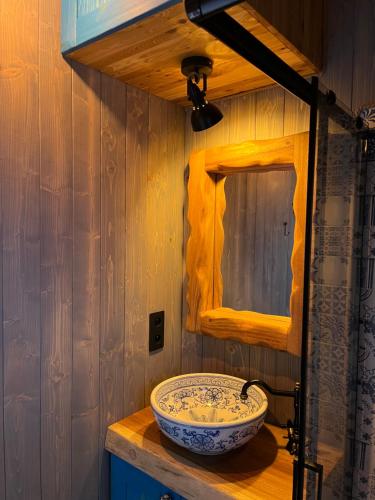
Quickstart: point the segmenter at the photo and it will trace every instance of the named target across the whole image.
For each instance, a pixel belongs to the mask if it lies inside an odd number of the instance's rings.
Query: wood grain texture
[[[71,101],[72,89],[71,70],[59,56],[60,49],[58,39],[52,34],[59,30],[60,18],[60,7],[58,3],[41,2],[40,7],[40,47],[39,51],[40,65],[40,93],[42,97],[39,104],[41,141],[40,190],[41,257],[41,404],[42,496],[62,500],[72,495],[72,462],[71,457],[72,425],[71,421],[72,407],[72,338],[73,202],[72,110]]]
[[[4,345],[4,336],[3,313],[3,294],[0,292],[0,498],[6,498],[5,487],[6,483],[5,470],[4,429],[4,395],[3,374],[4,372],[3,367],[4,363],[3,359]],[[0,216],[0,283],[2,288],[3,280],[3,218]],[[0,207],[2,207],[2,191],[0,187]],[[0,182],[3,183],[3,179],[0,171]],[[3,167],[3,163],[0,158],[0,166]]]
[[[84,0],[81,4],[81,8],[78,8],[76,26],[76,45],[87,44],[90,40],[95,39],[108,32],[116,31],[132,25],[138,21],[170,6],[176,3],[177,0]]]
[[[228,119],[231,125],[229,128],[229,143],[237,143],[255,139],[256,111],[256,94],[239,95],[232,101],[227,100],[227,106],[226,110]],[[225,344],[225,373],[243,378],[248,379],[249,375],[249,346],[233,341],[227,341]],[[232,291],[236,288],[238,294],[242,295],[241,284],[243,282],[239,266],[237,267],[239,274],[233,276],[233,266],[230,265],[230,259],[227,253],[227,258],[222,258],[222,269],[224,285],[223,304],[226,307],[226,298],[225,291],[230,281]],[[236,204],[236,209],[237,213],[234,220],[230,220],[225,227],[225,213],[223,223],[226,231],[237,248],[236,253],[236,257],[238,254],[238,248],[241,244],[242,239],[235,236],[241,234],[235,230],[243,223],[248,229],[251,222],[243,220],[243,216],[242,207]],[[225,192],[226,192],[227,204],[226,214],[228,215],[228,207],[233,206],[234,198],[238,199],[235,195],[232,198],[230,186],[234,183],[240,188],[241,183],[240,176],[233,176],[230,180],[226,179]],[[254,248],[253,244],[248,242],[246,251],[248,260],[253,263],[251,257]],[[223,255],[227,252],[225,244],[228,239],[224,241]],[[250,189],[254,196],[254,183]],[[254,220],[254,211],[250,217]],[[235,294],[229,296],[235,299]]]
[[[355,12],[361,11],[359,2],[353,2],[350,0],[331,0],[326,3],[326,17],[325,28],[327,45],[326,52],[326,61],[321,76],[321,82],[328,88],[334,90],[338,99],[351,109],[352,106],[353,77],[355,76],[353,64],[354,42],[354,34],[353,23],[355,19]],[[363,45],[359,46],[360,53],[367,52],[368,42],[364,40]],[[366,18],[366,14],[360,14],[361,23]],[[363,76],[360,80],[367,81],[367,77]],[[364,68],[361,62],[361,76]],[[356,54],[356,58],[361,59],[360,54]]]
[[[255,137],[257,140],[270,139],[282,136],[284,132],[284,127],[285,93],[280,87],[274,87],[258,93],[256,99],[256,118]],[[260,348],[250,346],[250,377],[253,373],[257,373],[258,377],[273,387],[277,387],[278,383],[277,378],[277,359],[279,352],[262,347]],[[278,420],[278,401],[270,397],[267,421],[274,422]],[[259,266],[255,266],[254,288],[261,292],[264,285],[263,275],[259,272]],[[257,239],[255,246],[255,256],[267,253],[267,247],[264,247],[264,241]],[[258,218],[262,214],[257,214]]]
[[[187,243],[186,264],[188,279],[188,286],[186,298],[188,305],[188,313],[185,326],[188,331],[196,332],[200,330],[200,314],[204,311],[221,307],[221,296],[220,291],[214,296],[214,257],[215,239],[216,181],[215,176],[205,175],[206,151],[204,150],[191,155],[189,162],[189,177],[188,192],[189,206],[187,218],[190,226],[190,235]]]
[[[225,342],[219,339],[206,336],[203,336],[202,349],[203,356],[202,369],[206,372],[216,372],[223,373],[225,370]],[[216,186],[215,197],[215,205],[218,209],[215,215],[215,232],[222,232],[222,216],[225,210],[224,188],[225,178],[215,175]],[[222,120],[218,125],[207,130],[206,133],[206,147],[211,148],[218,144],[228,144],[230,131]],[[218,288],[215,299],[216,303],[220,306],[222,305],[222,276],[220,272],[215,278],[215,287]],[[226,99],[216,102],[224,114],[229,112],[230,106]],[[214,255],[214,261],[218,262],[219,256],[217,252],[218,248],[215,240]],[[221,193],[222,196],[217,199],[217,193]]]
[[[267,347],[283,351],[287,349],[288,343],[288,336],[291,325],[291,318],[283,316],[277,316],[269,314],[264,314],[251,311],[239,311],[228,308],[219,307],[215,309],[202,312],[200,316],[200,328],[202,333],[224,340],[229,339],[239,342]]]
[[[183,286],[182,309],[182,335],[181,358],[181,369],[182,373],[202,372],[203,350],[203,339],[201,335],[192,335],[186,331],[185,326],[188,310],[186,298],[187,290],[186,261],[186,253],[188,237],[190,229],[187,217],[189,203],[188,198],[187,191],[190,172],[189,159],[191,151],[204,149],[206,145],[206,131],[194,135],[191,131],[190,112],[188,111],[185,118],[185,136],[184,161],[185,169],[184,182],[185,188],[183,214],[184,223],[183,246]]]
[[[107,74],[165,99],[186,104],[186,82],[180,71],[180,61],[185,57],[198,54],[205,54],[214,60],[214,69],[209,82],[209,99],[215,99],[270,85],[272,81],[261,72],[206,32],[188,21],[184,11],[183,2],[157,2],[162,5],[160,11],[153,15],[150,10],[147,17],[132,25],[103,37],[81,48],[71,51],[68,56],[77,61],[95,68]],[[307,76],[316,72],[316,66],[310,62],[297,50],[293,50],[277,37],[279,32],[272,29],[264,19],[256,20],[248,7],[244,4],[229,9],[230,14],[286,62],[302,75]],[[108,24],[102,24],[103,10],[99,9],[77,20],[77,44],[89,37],[86,27],[97,34],[104,31]],[[115,18],[115,11],[123,3],[117,0],[106,4],[106,9]],[[303,32],[303,21],[307,27],[314,21],[297,18],[299,24],[296,31]],[[131,9],[122,7],[119,12],[119,16],[128,17]],[[305,31],[317,34],[320,28],[315,25],[313,29]],[[148,2],[141,2],[137,9],[142,10]],[[318,20],[319,2],[314,20]],[[175,4],[168,8],[168,4]],[[317,39],[320,44],[321,37]]]
[[[191,169],[188,188],[189,204],[188,219],[191,231],[187,245],[186,267],[189,281],[187,292],[188,313],[186,323],[186,330],[194,332],[199,331],[214,337],[223,338],[264,345],[296,354],[300,352],[300,343],[304,249],[306,180],[308,149],[308,133],[266,141],[247,141],[241,144],[203,150],[192,154],[189,162]],[[289,168],[294,167],[297,179],[293,199],[295,217],[293,250],[291,258],[292,286],[290,294],[290,311],[291,321],[283,322],[283,328],[279,327],[280,322],[270,315],[267,326],[267,316],[221,309],[223,292],[221,265],[224,240],[223,217],[226,203],[223,172],[230,175],[236,172],[284,169],[288,163]],[[288,293],[288,285],[285,293],[282,289],[287,283],[288,266],[283,266],[287,271],[280,278],[280,269],[274,269],[272,257],[268,263],[265,259],[263,267],[259,266],[259,288],[266,286],[265,297],[271,297],[270,305],[272,310],[262,310],[255,301],[255,311],[266,313],[275,313],[275,308],[286,310],[280,303],[279,295],[283,300]],[[255,237],[255,246],[261,243],[264,248],[268,245],[265,234],[269,238],[270,232],[263,222],[260,234]],[[270,222],[271,226],[276,223],[278,207],[276,203]],[[267,193],[274,199],[277,194],[278,182],[274,186],[275,194]],[[278,253],[281,246],[276,244],[272,252]],[[259,208],[259,214],[263,219],[265,210]],[[277,334],[281,334],[279,341],[277,341]],[[264,334],[268,327],[269,335]],[[264,192],[263,199],[267,199]],[[260,255],[264,253],[263,247]]]
[[[88,68],[76,64],[72,78],[74,188],[73,237],[74,241],[73,262],[73,301],[72,414],[72,441],[73,445],[72,462],[72,499],[93,497],[98,489],[98,443],[89,436],[99,435],[99,362],[100,316],[100,170],[100,75]]]
[[[184,148],[183,137],[178,132],[184,124],[184,116],[181,109],[179,113],[172,104],[151,96],[149,114],[149,141],[147,171],[148,181],[146,221],[146,227],[148,244],[145,262],[147,273],[148,313],[164,310],[166,319],[164,333],[165,347],[161,350],[150,354],[146,367],[145,399],[147,403],[151,391],[157,383],[180,372],[181,362],[181,302],[182,262],[181,243],[183,235],[183,192]],[[164,285],[160,286],[162,277]]]
[[[104,7],[106,3],[107,3],[111,0],[76,0],[77,6],[77,17],[80,17],[91,12],[100,8]]]
[[[61,0],[61,48],[62,52],[67,50],[76,45],[76,31],[77,9],[77,0]]]
[[[6,491],[7,498],[16,499],[39,498],[41,494],[40,408],[40,257],[40,159],[39,96],[39,54],[38,37],[39,1],[19,1],[15,9],[14,3],[3,2],[0,9],[0,43],[2,50],[0,76],[0,101],[7,104],[0,118],[0,160],[3,230],[3,341],[4,439]]]
[[[238,96],[223,100],[219,103],[227,102],[224,120],[210,131],[210,146],[223,146],[229,143],[236,143],[240,141],[255,139],[256,131],[259,139],[266,139],[283,135],[283,131],[287,135],[306,131],[308,126],[308,108],[296,99],[279,89],[275,88],[267,90]],[[229,373],[247,378],[262,378],[277,387],[282,388],[292,388],[295,381],[299,379],[299,358],[291,355],[256,346],[246,346],[235,342],[225,341],[225,370]],[[194,135],[191,131],[188,112],[185,132],[186,152],[187,158],[192,150],[206,149],[206,144],[205,132]],[[270,414],[281,422],[285,422],[285,415],[289,418],[291,414],[289,401],[285,404],[281,399],[276,402],[273,398],[270,402]],[[194,344],[193,349],[186,339],[183,346],[183,358],[189,359],[191,351],[195,360],[196,346],[200,336],[186,334],[185,337],[192,337]],[[208,357],[209,367],[222,367],[222,360],[216,361],[215,355],[209,355],[209,347],[203,355]],[[222,142],[223,133],[220,127],[226,127],[231,137],[230,141]],[[233,285],[236,289],[241,286],[235,278]],[[266,259],[267,252],[263,252],[256,254]],[[257,289],[261,289],[258,282]],[[280,378],[276,373],[281,374]]]
[[[123,368],[133,349],[131,343],[142,327],[125,320],[125,306],[136,317],[131,295],[125,300],[125,277],[130,293],[135,291],[144,315],[148,313],[147,292],[150,282],[146,276],[140,281],[143,254],[131,261],[125,274],[126,242],[130,241],[134,252],[151,244],[152,233],[143,233],[130,224],[131,208],[141,198],[146,200],[150,182],[147,176],[148,140],[148,95],[137,91],[136,110],[127,126],[127,86],[75,63],[73,68],[60,55],[59,3],[43,0],[39,2],[7,2],[0,6],[2,60],[0,71],[0,98],[6,105],[0,119],[0,160],[2,223],[1,254],[3,314],[1,330],[0,412],[0,497],[8,499],[76,499],[108,498],[107,463],[103,456],[104,436],[108,424],[124,416],[135,402],[144,404],[145,383],[131,384],[137,378],[136,363],[148,357],[148,345],[140,342],[137,348],[142,351],[126,373]],[[168,103],[168,128],[159,127],[158,133],[168,152],[166,190],[175,194],[167,220],[159,220],[161,229],[169,234],[162,242],[170,248],[159,261],[163,269],[170,265],[173,281],[158,277],[156,287],[162,282],[170,313],[169,348],[164,359],[166,366],[180,366],[182,253],[183,152],[184,128],[182,109]],[[143,152],[137,157],[138,146],[130,147],[134,133]],[[130,190],[136,181],[138,190],[132,199]],[[129,188],[126,187],[126,161],[129,167]],[[143,177],[137,168],[143,164]],[[124,354],[125,341],[130,354]]]
[[[285,448],[284,432],[279,428],[265,425],[248,444],[228,455],[206,456],[194,454],[178,446],[162,435],[154,419],[150,408],[147,408],[111,426],[107,432],[106,446],[108,450],[156,479],[160,480],[160,471],[163,471],[162,483],[187,499],[242,499],[267,500],[271,498],[284,500],[292,497],[292,460]]]
[[[126,138],[126,212],[125,283],[125,342],[124,379],[125,403],[124,414],[128,415],[143,408],[145,404],[145,367],[147,358],[148,342],[148,328],[147,287],[139,284],[147,282],[147,272],[144,264],[147,252],[146,228],[144,221],[147,208],[147,178],[149,103],[149,96],[138,89],[127,87],[127,124],[128,132]]]
[[[324,43],[324,32],[323,28],[324,18],[324,0],[305,0],[297,2],[293,0],[285,0],[282,2],[275,0],[264,1],[258,0],[247,0],[249,10],[263,25],[268,26],[271,32],[277,34],[278,38],[284,42],[286,47],[300,54],[301,58],[307,59],[313,63],[318,70],[322,67]]]
[[[287,92],[285,93],[284,116],[284,134],[286,135],[299,133],[308,131],[309,127],[309,107],[297,98]],[[300,357],[287,353],[277,353],[275,368],[277,375],[277,386],[279,389],[292,390],[295,384],[300,378]],[[293,403],[286,398],[279,398],[276,402],[276,415],[279,422],[286,422],[289,417],[293,414]]]
[[[356,21],[355,28],[353,74],[353,91],[351,107],[354,111],[358,111],[363,105],[374,105],[375,101],[375,91],[374,87],[375,69],[375,65],[374,56],[375,46],[373,28],[375,20],[375,4],[370,0],[360,0],[355,7],[355,19]]]
[[[108,457],[102,452],[105,438],[105,428],[114,421],[124,414],[124,373],[125,283],[125,248],[126,244],[125,223],[125,194],[126,190],[125,165],[126,127],[126,87],[102,74],[101,81],[102,86],[101,99],[101,215],[101,311],[100,328],[101,332],[100,343],[100,397],[99,474],[102,492],[107,491],[109,482],[108,475]]]

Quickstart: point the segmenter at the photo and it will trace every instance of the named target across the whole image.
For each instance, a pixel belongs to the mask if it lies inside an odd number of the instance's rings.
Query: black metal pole
[[[185,2],[186,11],[190,20],[207,31],[275,81],[276,82],[311,106],[312,98],[312,85],[276,55],[228,14],[224,12],[220,12],[204,17],[198,14],[199,10],[188,10],[193,8],[193,4],[197,3],[201,4],[205,2]]]
[[[210,16],[217,13],[222,11],[242,2],[244,0],[185,0],[185,9],[189,14],[189,19],[193,22],[195,22],[195,19],[199,19],[206,16]]]
[[[308,346],[309,336],[309,305],[310,283],[311,250],[312,244],[312,226],[314,195],[314,188],[315,166],[318,106],[318,78],[313,76],[312,83],[312,100],[310,110],[308,166],[307,187],[306,212],[305,241],[304,272],[303,303],[302,320],[301,363],[300,412],[300,433],[298,457],[298,462],[297,466],[298,470],[297,492],[296,499],[303,500],[304,482],[305,457],[306,421],[307,391]]]

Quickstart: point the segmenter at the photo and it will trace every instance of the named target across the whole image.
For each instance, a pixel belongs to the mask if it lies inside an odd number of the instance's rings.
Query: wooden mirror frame
[[[308,146],[308,132],[271,140],[249,141],[239,144],[203,150],[191,154],[189,164],[188,201],[188,219],[190,226],[190,234],[187,244],[186,267],[188,280],[187,291],[188,311],[186,321],[186,329],[191,332],[201,333],[217,338],[264,346],[298,355],[300,354],[304,259],[304,246],[306,211]],[[290,317],[265,314],[252,311],[240,311],[222,307],[223,285],[221,263],[224,241],[223,217],[226,205],[224,186],[226,176],[242,172],[250,172],[278,170],[285,170],[295,168],[296,180],[293,202],[293,207],[295,218],[294,241],[291,259],[292,283],[290,299]]]

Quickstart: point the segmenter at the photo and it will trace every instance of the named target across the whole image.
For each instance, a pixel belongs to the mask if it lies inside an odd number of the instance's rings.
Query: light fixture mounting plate
[[[192,56],[183,59],[181,63],[181,71],[188,79],[193,75],[199,75],[199,77],[206,76],[210,75],[212,71],[213,63],[211,59],[205,56]]]

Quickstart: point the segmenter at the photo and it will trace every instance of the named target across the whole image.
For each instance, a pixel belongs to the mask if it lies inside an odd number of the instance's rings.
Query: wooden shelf
[[[214,60],[214,69],[209,81],[209,89],[208,96],[210,100],[232,95],[267,86],[275,83],[260,71],[202,29],[198,28],[187,19],[182,1],[168,7],[171,2],[148,2],[158,4],[159,8],[143,14],[141,20],[135,19],[124,24],[113,25],[109,34],[104,32],[108,29],[108,23],[101,21],[99,14],[92,15],[86,23],[95,26],[96,39],[86,41],[84,46],[72,47],[65,53],[68,57],[98,70],[124,82],[149,92],[162,98],[186,105],[186,80],[181,73],[180,64],[183,58],[192,55],[207,55]],[[310,16],[312,0],[297,2],[290,0],[283,5],[283,9],[269,0],[264,7],[262,2],[255,10],[249,1],[227,10],[235,19],[301,75],[308,76],[318,72],[321,65],[322,2],[314,0],[314,17]],[[103,35],[99,35],[101,22],[103,26]],[[266,18],[272,18],[273,26]],[[110,5],[123,4],[116,1]]]
[[[202,456],[194,454],[176,445],[162,435],[154,419],[150,408],[146,408],[110,426],[107,431],[106,444],[107,450],[156,479],[187,499],[219,500],[224,499],[287,500],[292,498],[292,475],[293,471],[292,458],[285,448],[286,441],[283,437],[286,431],[274,426],[265,425],[253,439],[242,448],[221,456]]]

